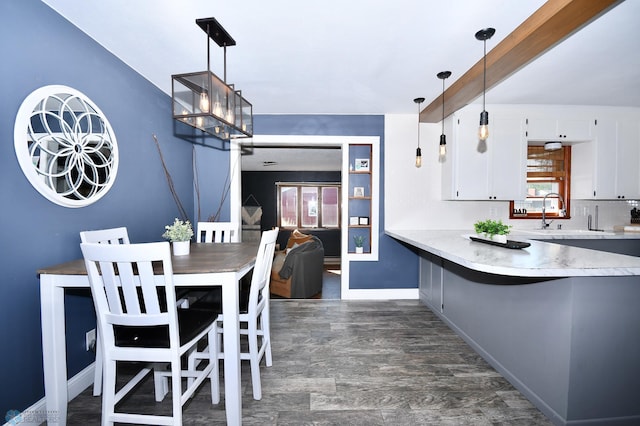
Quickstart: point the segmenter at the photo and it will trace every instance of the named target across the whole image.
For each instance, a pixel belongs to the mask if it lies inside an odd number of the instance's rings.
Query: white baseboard
[[[416,300],[419,299],[419,288],[413,288],[411,289],[350,289],[342,294],[341,297],[344,300],[389,300],[412,299]]]
[[[44,423],[47,417],[47,410],[45,397],[21,412],[23,420],[17,421],[9,421],[2,426],[37,426]],[[92,363],[84,369],[68,380],[67,387],[69,401],[73,399],[90,386],[93,385],[95,363]],[[49,421],[49,425],[56,424]]]

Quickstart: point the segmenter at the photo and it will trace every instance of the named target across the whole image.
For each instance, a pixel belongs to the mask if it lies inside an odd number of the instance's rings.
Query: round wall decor
[[[19,109],[14,126],[14,142],[16,155],[23,172],[34,188],[49,200],[62,206],[76,208],[89,205],[97,201],[107,193],[115,180],[118,167],[118,150],[116,138],[111,126],[101,110],[84,94],[70,87],[59,85],[51,85],[39,88],[26,97]]]

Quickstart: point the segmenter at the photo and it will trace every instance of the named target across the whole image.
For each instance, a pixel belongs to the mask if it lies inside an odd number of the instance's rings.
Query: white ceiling
[[[342,153],[340,148],[304,148],[274,147],[271,146],[267,147],[257,147],[253,149],[251,155],[242,155],[242,171],[340,171],[342,166]]]
[[[417,113],[414,97],[423,96],[428,103],[441,93],[442,83],[435,75],[442,70],[452,71],[447,87],[482,57],[483,45],[473,37],[477,29],[495,27],[496,35],[487,42],[487,51],[491,49],[543,4],[544,0],[451,0],[447,1],[419,0],[325,0],[321,2],[293,0],[107,0],[85,3],[79,8],[77,0],[42,0],[166,93],[171,94],[171,74],[206,70],[206,35],[195,23],[196,18],[215,17],[236,41],[237,45],[227,49],[227,82],[235,84],[253,105],[255,114],[362,114]],[[487,93],[487,104],[562,104],[640,106],[640,0],[626,0],[540,57]],[[222,77],[223,49],[211,43],[211,70]]]

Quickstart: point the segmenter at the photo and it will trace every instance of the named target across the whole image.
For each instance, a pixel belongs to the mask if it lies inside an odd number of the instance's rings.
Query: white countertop
[[[640,275],[640,257],[623,255],[538,241],[531,239],[566,238],[577,238],[573,235],[556,233],[549,235],[536,235],[514,232],[508,236],[510,240],[530,242],[530,246],[523,249],[508,249],[470,240],[469,236],[475,235],[472,231],[466,230],[384,230],[387,235],[470,269],[482,272],[507,276],[536,277],[603,276],[619,276]],[[639,238],[640,236],[625,236],[628,234],[602,235],[594,236],[598,238]],[[582,238],[595,238],[590,235]]]

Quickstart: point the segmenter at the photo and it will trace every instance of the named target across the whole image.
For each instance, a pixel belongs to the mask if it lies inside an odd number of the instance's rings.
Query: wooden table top
[[[178,256],[172,256],[172,262],[174,274],[187,274],[233,272],[239,270],[255,261],[259,244],[258,242],[244,242],[242,243],[190,243],[190,255]],[[43,268],[37,270],[38,275],[42,274],[65,275],[87,275],[83,258],[71,261]]]

